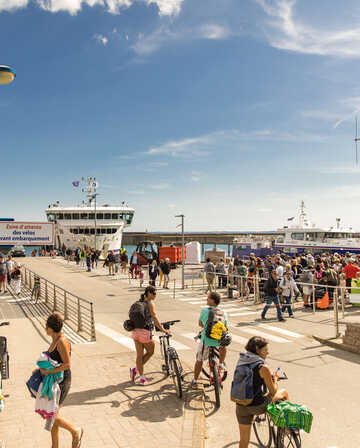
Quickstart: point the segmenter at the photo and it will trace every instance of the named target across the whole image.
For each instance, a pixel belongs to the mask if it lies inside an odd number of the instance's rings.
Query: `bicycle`
[[[171,334],[164,334],[159,336],[161,354],[165,364],[162,365],[162,369],[167,376],[171,376],[175,386],[176,390],[177,397],[181,399],[183,395],[182,383],[183,379],[183,368],[180,361],[178,354],[175,348],[171,346],[170,342]],[[162,327],[166,330],[169,330],[171,326],[181,321],[179,320],[174,320],[161,323]],[[161,330],[156,329],[157,332]]]
[[[204,385],[204,387],[209,387],[214,386],[215,398],[216,407],[219,408],[221,404],[220,399],[220,395],[223,388],[223,383],[227,377],[227,369],[219,369],[219,351],[218,347],[211,347],[210,345],[209,350],[208,366],[203,366],[202,371],[205,376],[209,379],[209,384]],[[200,339],[201,335],[201,331],[194,339]]]
[[[282,428],[278,427],[277,431],[269,415],[266,412],[255,417],[253,424],[255,435],[261,448],[271,448],[273,440],[275,448],[301,448],[301,438],[298,430],[290,428]],[[288,380],[285,371],[282,376],[277,379],[279,380]]]

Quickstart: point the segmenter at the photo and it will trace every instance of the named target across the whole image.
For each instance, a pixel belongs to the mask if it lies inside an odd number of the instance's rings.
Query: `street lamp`
[[[2,65],[0,65],[0,83],[1,85],[5,85],[9,84],[15,79],[16,75],[16,74],[15,70],[8,66]]]
[[[186,288],[185,287],[184,280],[184,273],[185,265],[184,254],[185,252],[184,247],[185,243],[184,238],[184,220],[185,216],[182,214],[174,216],[177,218],[181,218],[182,236],[182,289]]]

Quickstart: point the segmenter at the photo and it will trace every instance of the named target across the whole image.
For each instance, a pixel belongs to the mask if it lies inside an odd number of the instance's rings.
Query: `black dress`
[[[68,369],[64,371],[63,372],[63,380],[59,383],[60,391],[61,391],[60,396],[59,405],[62,405],[70,389],[71,383],[71,371],[72,370]],[[60,354],[57,349],[57,347],[55,347],[55,348],[52,352],[48,352],[50,358],[56,361],[61,364],[63,364],[63,361]],[[71,355],[71,350],[70,353]]]

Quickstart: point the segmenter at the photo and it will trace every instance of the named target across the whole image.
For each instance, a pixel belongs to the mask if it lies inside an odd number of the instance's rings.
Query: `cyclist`
[[[196,360],[194,368],[194,377],[192,381],[192,386],[196,388],[198,379],[202,369],[203,361],[207,360],[209,356],[209,347],[211,346],[219,348],[219,368],[225,370],[226,346],[220,346],[220,341],[206,336],[206,329],[211,309],[217,309],[218,305],[220,304],[221,298],[219,294],[215,292],[209,292],[207,298],[207,307],[202,308],[199,319],[199,326],[203,328],[200,339],[196,356]],[[226,328],[228,327],[228,321],[226,313],[221,310],[223,314],[223,322]]]
[[[254,415],[260,415],[265,413],[267,404],[284,399],[288,401],[289,397],[287,390],[278,388],[278,377],[276,373],[273,376],[269,367],[265,364],[265,360],[269,353],[268,348],[268,341],[261,337],[255,336],[249,339],[245,348],[247,352],[247,358],[244,362],[248,364],[255,362],[259,360],[263,360],[264,364],[258,364],[253,370],[253,383],[254,397],[252,403],[247,406],[236,404],[236,414],[239,426],[240,436],[239,448],[248,448],[250,439],[251,427]],[[264,394],[264,388],[265,384],[269,392]]]
[[[144,385],[148,383],[148,379],[144,375],[144,364],[151,358],[154,353],[155,344],[152,338],[152,332],[154,328],[154,324],[162,332],[170,334],[170,331],[164,329],[158,319],[155,310],[154,301],[156,297],[156,288],[153,286],[146,287],[144,292],[141,296],[140,302],[145,302],[144,314],[145,314],[145,328],[135,328],[132,333],[132,337],[134,341],[136,350],[136,367],[130,368],[130,377],[134,383],[137,373],[140,375],[140,384]]]

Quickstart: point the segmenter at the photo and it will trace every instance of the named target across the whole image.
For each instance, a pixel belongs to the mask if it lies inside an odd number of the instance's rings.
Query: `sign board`
[[[54,245],[54,223],[34,222],[24,222],[12,221],[4,222],[0,221],[0,245]]]

